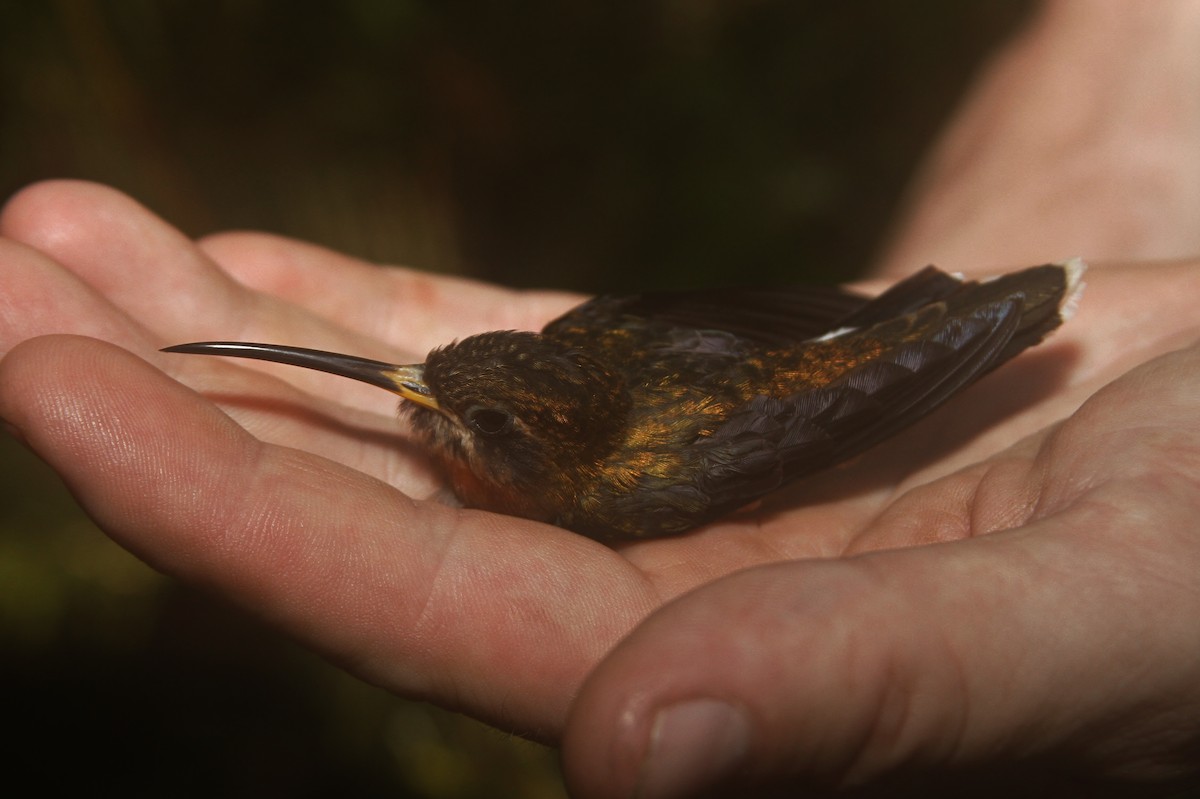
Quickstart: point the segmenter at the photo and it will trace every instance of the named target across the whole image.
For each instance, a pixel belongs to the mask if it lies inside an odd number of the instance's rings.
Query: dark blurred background
[[[0,0],[0,194],[48,177],[83,177],[120,187],[193,236],[228,228],[263,229],[318,242],[375,261],[466,274],[514,285],[610,291],[655,287],[848,280],[869,267],[918,160],[987,55],[1026,18],[1033,4],[1011,0],[828,3],[811,0],[622,0],[512,4],[365,0],[305,4],[280,0],[61,0],[39,3]],[[77,510],[50,472],[6,437],[0,440],[0,634],[8,729],[23,742],[5,751],[7,783],[30,775],[43,790],[57,786],[180,796],[561,796],[552,752],[418,703],[405,702],[355,681],[219,602],[160,577],[108,542]]]

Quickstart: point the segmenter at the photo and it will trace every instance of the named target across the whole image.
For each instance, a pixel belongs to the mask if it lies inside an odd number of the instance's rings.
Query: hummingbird
[[[928,266],[873,298],[835,287],[679,291],[596,297],[575,307],[537,332],[506,330],[473,335],[432,350],[422,364],[401,365],[294,346],[239,342],[200,342],[167,347],[164,352],[218,355],[265,360],[315,369],[372,384],[399,395],[403,411],[464,505],[550,523],[601,540],[679,535],[746,506],[782,485],[856,456],[928,414],[971,383],[1049,335],[1071,314],[1079,296],[1085,264],[1075,258],[976,282]]]

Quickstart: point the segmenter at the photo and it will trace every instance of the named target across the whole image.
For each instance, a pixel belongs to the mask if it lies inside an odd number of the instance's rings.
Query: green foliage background
[[[81,177],[117,185],[193,236],[228,228],[264,229],[311,240],[376,261],[467,274],[511,284],[609,291],[657,287],[845,280],[865,269],[884,239],[914,165],[983,58],[1027,16],[1031,3],[1006,0],[830,3],[813,0],[621,0],[524,3],[360,0],[304,4],[279,0],[60,0],[43,3],[0,0],[0,193],[48,177]],[[80,514],[52,474],[15,442],[3,437],[0,446],[0,640],[9,727],[22,742],[5,753],[10,782],[31,775],[38,785],[206,796],[559,796],[553,753],[419,703],[406,702],[357,682],[222,604],[154,573],[111,544]],[[47,773],[34,757],[62,765]]]

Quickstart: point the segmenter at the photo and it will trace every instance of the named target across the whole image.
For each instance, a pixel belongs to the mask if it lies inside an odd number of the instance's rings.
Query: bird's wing
[[[894,285],[876,298],[868,298],[840,287],[799,286],[764,289],[731,288],[670,292],[651,292],[628,296],[602,296],[584,303],[548,324],[543,331],[551,336],[584,330],[597,331],[649,322],[677,328],[729,333],[749,342],[770,347],[787,346],[843,328],[863,328],[917,311],[921,307],[950,298],[973,284],[929,266]]]
[[[944,316],[927,337],[897,345],[878,358],[852,370],[830,384],[785,397],[758,396],[730,416],[713,435],[696,444],[706,462],[701,490],[712,499],[712,517],[736,508],[779,485],[842,462],[883,441],[945,402],[949,397],[1000,363],[1021,321],[1020,302],[1008,298],[984,305],[963,316]]]

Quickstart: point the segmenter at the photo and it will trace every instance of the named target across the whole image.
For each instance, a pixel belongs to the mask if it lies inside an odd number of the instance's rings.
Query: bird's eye
[[[466,412],[466,419],[475,430],[482,434],[490,436],[500,435],[509,431],[512,426],[512,416],[507,412],[497,408],[482,406],[474,406]]]

